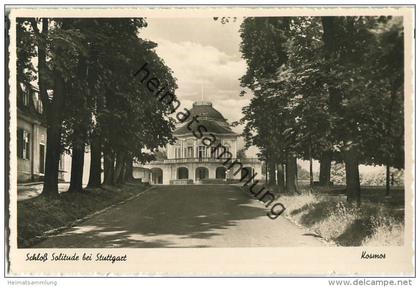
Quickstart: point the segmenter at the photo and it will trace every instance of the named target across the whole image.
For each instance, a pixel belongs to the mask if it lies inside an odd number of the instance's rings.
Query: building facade
[[[252,180],[260,179],[262,175],[261,169],[263,164],[256,158],[238,158],[238,141],[239,135],[232,131],[227,121],[220,112],[215,109],[210,102],[195,102],[190,110],[190,119],[197,116],[197,122],[189,123],[189,120],[175,129],[174,135],[177,139],[175,144],[166,146],[166,158],[154,161],[142,166],[135,166],[133,171],[134,176],[152,184],[177,184],[210,183],[236,182],[243,178],[252,177]],[[203,144],[203,138],[210,134],[215,135],[216,140],[211,146]],[[199,125],[204,126],[206,130],[202,129],[202,137],[197,136]],[[213,148],[219,146],[219,148]]]
[[[45,168],[46,149],[47,139],[47,128],[42,115],[43,110],[41,101],[37,90],[31,87],[26,87],[22,85],[18,88],[17,107],[17,176],[18,182],[26,182],[39,181],[43,179]],[[64,161],[60,160],[59,180],[64,180]]]

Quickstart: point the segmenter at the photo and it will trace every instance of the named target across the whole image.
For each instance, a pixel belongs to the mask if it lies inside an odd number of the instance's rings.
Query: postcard
[[[6,6],[8,31],[6,38],[9,156],[6,210],[8,243],[7,274],[13,276],[302,276],[412,276],[414,272],[414,10],[413,6],[64,6]]]

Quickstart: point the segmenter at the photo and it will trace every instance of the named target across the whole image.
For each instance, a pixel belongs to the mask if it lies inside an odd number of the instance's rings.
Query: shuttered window
[[[25,159],[30,159],[30,133],[27,131],[23,129],[18,129],[17,132],[17,154],[18,158]]]

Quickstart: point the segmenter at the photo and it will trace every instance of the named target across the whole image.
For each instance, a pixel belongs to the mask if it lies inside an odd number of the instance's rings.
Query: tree
[[[240,123],[246,123],[244,134],[248,145],[255,144],[262,150],[262,157],[287,164],[291,170],[285,173],[292,177],[295,166],[293,156],[310,160],[319,159],[321,163],[320,180],[325,183],[329,181],[331,160],[344,160],[346,168],[346,180],[348,200],[360,204],[360,181],[358,167],[360,163],[375,164],[383,164],[392,161],[395,166],[403,153],[403,132],[401,132],[403,113],[400,105],[402,92],[393,92],[392,86],[401,87],[403,66],[401,58],[402,29],[389,17],[295,17],[291,18],[246,18],[241,28],[242,45],[241,51],[248,64],[248,71],[241,80],[242,85],[254,94],[250,104],[243,109],[245,115]],[[289,189],[293,190],[293,179],[289,178]],[[394,107],[396,102],[398,109],[391,111],[388,107]],[[378,149],[378,143],[385,143]],[[392,54],[394,61],[390,61]]]
[[[149,68],[159,80],[163,86],[167,87],[173,94],[176,87],[175,80],[172,75],[172,71],[166,66],[154,50],[156,44],[152,42],[143,40],[133,36],[131,32],[126,35],[120,31],[119,36],[111,37],[119,40],[117,45],[127,47],[124,54],[119,53],[117,48],[113,53],[117,55],[117,59],[109,58],[105,64],[112,68],[112,77],[106,78],[107,84],[104,88],[104,107],[98,115],[98,125],[107,128],[101,128],[101,134],[104,144],[103,148],[104,154],[104,184],[110,184],[123,183],[126,178],[127,164],[131,164],[133,160],[141,162],[153,158],[146,150],[153,152],[173,140],[172,133],[174,127],[174,121],[166,115],[172,109],[166,104],[153,97],[144,84],[133,76],[142,64],[147,63]],[[128,25],[122,25],[127,29]]]
[[[63,43],[68,40],[72,41],[67,33],[60,33],[62,28],[66,25],[65,21],[52,21],[46,18],[41,19],[30,19],[31,27],[36,39],[38,54],[37,53],[38,63],[38,84],[40,91],[40,95],[47,124],[47,137],[46,158],[44,178],[44,186],[42,195],[47,196],[54,196],[58,195],[58,171],[61,149],[61,133],[62,115],[65,93],[65,77],[69,75],[69,69],[72,65],[66,66],[64,55],[69,52]],[[47,93],[48,89],[52,90],[52,97]],[[39,21],[43,27],[41,31],[38,26]],[[51,60],[47,64],[47,55]],[[49,28],[51,24],[52,29]]]
[[[64,106],[70,80],[75,72],[76,64],[72,61],[72,57],[78,53],[80,35],[76,30],[68,29],[69,19],[27,18],[18,21],[18,36],[19,40],[18,47],[18,79],[25,85],[29,85],[28,80],[38,80],[39,94],[42,102],[43,110],[43,114],[47,127],[47,140],[43,195],[46,196],[54,196],[58,195],[58,170],[60,155],[63,149],[62,140],[62,126],[64,119]],[[31,63],[34,57],[36,58],[37,70]]]
[[[283,166],[287,161],[287,146],[281,134],[285,127],[284,121],[288,120],[285,109],[282,114],[277,110],[281,105],[283,95],[276,94],[278,90],[271,86],[270,82],[276,78],[276,72],[287,60],[287,47],[286,47],[289,25],[289,18],[246,18],[243,23],[240,30],[242,39],[241,50],[248,67],[246,74],[241,79],[241,86],[253,92],[255,97],[251,100],[251,104],[243,109],[244,116],[239,123],[246,123],[243,134],[246,141],[246,147],[253,145],[258,146],[262,151],[260,157],[266,161],[269,175],[269,184],[274,185],[276,182],[275,173],[276,169],[281,171]],[[283,191],[283,181],[282,176],[283,172],[277,172],[278,176],[277,183],[280,183],[280,191]],[[296,176],[296,172],[290,172],[293,167],[290,165],[286,165],[286,170],[289,169],[289,180]],[[266,49],[266,47],[272,47],[272,49]],[[245,94],[245,89],[241,94]],[[271,116],[275,114],[277,118]],[[265,60],[269,57],[270,61]],[[296,185],[287,185],[290,187]]]
[[[155,43],[141,39],[139,35],[140,29],[147,25],[143,18],[131,19],[37,19],[31,18],[18,21],[18,58],[18,79],[28,86],[36,73],[47,125],[47,156],[43,195],[58,195],[58,166],[61,152],[65,151],[72,154],[72,163],[70,191],[82,191],[82,183],[85,149],[90,146],[92,153],[89,185],[96,187],[100,184],[101,174],[101,155],[103,150],[104,156],[105,182],[110,184],[123,183],[132,177],[132,161],[144,162],[153,159],[153,152],[173,140],[172,133],[174,122],[168,115],[172,109],[169,105],[152,97],[143,84],[133,77],[139,66],[147,62],[164,85],[174,94],[176,83],[171,71],[154,51]],[[30,62],[35,56],[38,61],[38,72]]]
[[[383,95],[390,94],[390,88],[383,84],[387,77],[379,71],[385,66],[381,63],[382,53],[380,38],[384,35],[381,27],[387,24],[391,18],[379,17],[323,17],[324,38],[326,57],[325,67],[333,82],[328,83],[331,101],[330,106],[335,128],[333,132],[346,166],[346,176],[348,196],[349,201],[355,201],[360,205],[360,181],[358,169],[359,162],[380,164],[385,162],[375,155],[378,142],[389,142],[387,134],[383,132],[383,124],[387,122],[385,115],[389,114],[386,108],[387,102]],[[402,61],[397,64],[400,70],[393,73],[397,78],[401,78]],[[381,150],[383,155],[387,153],[396,154],[392,149]],[[394,38],[393,44],[399,43]]]
[[[246,153],[244,148],[240,149],[239,149],[237,153],[237,158],[241,159],[245,159],[247,158]]]
[[[18,18],[16,21],[16,39],[17,43],[22,43],[17,45],[17,89],[18,93],[22,93],[26,91],[31,86],[31,82],[37,80],[34,66],[32,62],[32,58],[36,56],[36,50],[37,40],[32,30],[31,26],[31,22],[26,18]]]
[[[385,119],[382,133],[384,136],[382,140],[375,143],[371,143],[374,162],[380,164],[386,165],[386,195],[390,195],[391,167],[400,169],[404,168],[404,71],[404,37],[402,23],[402,17],[388,19],[381,24],[377,30],[377,40],[381,52],[379,56],[375,67],[377,75],[376,80],[388,88],[384,93],[385,100],[384,113]],[[380,143],[378,148],[378,142]]]

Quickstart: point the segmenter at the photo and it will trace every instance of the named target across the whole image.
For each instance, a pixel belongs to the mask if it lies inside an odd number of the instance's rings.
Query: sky
[[[242,117],[241,108],[249,103],[250,96],[238,97],[241,89],[239,78],[246,73],[246,63],[242,58],[239,50],[241,39],[239,34],[240,20],[234,23],[223,24],[210,18],[147,18],[148,27],[141,31],[140,36],[158,44],[156,50],[158,54],[173,71],[177,80],[178,88],[176,93],[183,107],[190,108],[194,101],[211,101],[214,107],[224,115],[230,123],[238,120]],[[241,132],[241,128],[237,127],[234,131]]]

